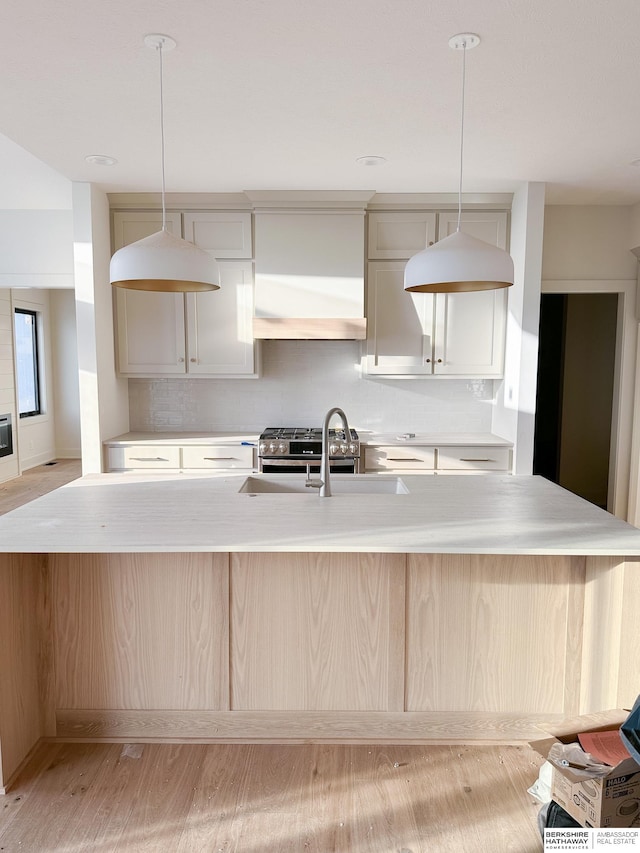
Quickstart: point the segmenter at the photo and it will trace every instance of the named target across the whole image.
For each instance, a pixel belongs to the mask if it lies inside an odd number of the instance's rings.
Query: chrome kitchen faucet
[[[331,419],[335,413],[338,415],[342,422],[346,442],[348,442],[350,437],[350,431],[345,413],[340,407],[333,407],[326,414],[323,422],[322,431],[322,454],[320,470],[320,480],[307,480],[306,487],[319,488],[319,497],[331,497],[330,478],[330,458],[332,448],[329,447],[329,427]]]

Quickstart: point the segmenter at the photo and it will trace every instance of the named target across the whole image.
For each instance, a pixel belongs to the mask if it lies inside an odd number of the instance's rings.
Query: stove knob
[[[268,447],[269,452],[271,453],[275,453],[277,447],[275,443],[271,442]]]
[[[357,452],[357,445],[353,444],[350,444],[349,447],[349,452],[352,456],[353,455]]]
[[[340,452],[344,455],[346,455],[348,452],[348,446],[345,444],[341,444],[340,447]]]
[[[260,454],[264,454],[267,448],[267,446],[265,442],[261,442],[259,445],[259,452]]]
[[[284,443],[280,443],[278,447],[279,452],[283,454],[287,452],[287,445]]]
[[[336,444],[332,444],[330,445],[329,446],[329,454],[332,455],[338,454],[337,453],[339,449],[337,445]]]

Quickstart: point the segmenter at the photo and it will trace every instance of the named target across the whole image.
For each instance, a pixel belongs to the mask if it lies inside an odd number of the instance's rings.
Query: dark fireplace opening
[[[12,455],[13,451],[12,432],[12,423],[10,414],[0,415],[0,458],[3,457]]]

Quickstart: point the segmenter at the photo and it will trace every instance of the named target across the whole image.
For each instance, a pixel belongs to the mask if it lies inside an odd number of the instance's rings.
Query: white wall
[[[72,205],[71,182],[65,177],[5,136],[0,133],[0,161],[3,165],[0,175],[0,194],[1,208],[9,210],[71,210]]]
[[[42,371],[40,379],[41,405],[42,414],[26,418],[18,419],[19,464],[21,472],[56,458],[55,427],[55,399],[54,395],[52,337],[49,290],[43,289],[29,289],[27,290],[12,290],[12,312],[17,308],[24,308],[38,313],[39,354]]]
[[[70,210],[31,211],[23,210],[0,210],[0,256],[2,260],[0,271],[0,285],[5,287],[56,288],[74,288],[73,270],[72,215]]]
[[[61,458],[81,458],[80,414],[75,303],[74,290],[50,290],[50,304],[53,362],[52,361],[53,381],[56,457]]]
[[[492,431],[514,442],[514,473],[523,475],[532,474],[536,391],[543,223],[545,214],[544,202],[545,186],[540,183],[528,183],[513,194],[510,252],[514,260],[515,282],[509,293],[504,380],[499,384],[492,422]]]
[[[0,133],[0,161],[3,165],[0,175],[0,287],[73,288],[73,246],[71,182]]]
[[[637,262],[630,250],[633,244],[632,231],[632,209],[628,206],[558,206],[547,206],[545,213],[542,274],[544,280],[605,280],[636,279]]]
[[[9,290],[0,288],[0,414],[10,414],[12,421],[13,443],[13,454],[9,456],[0,458],[0,483],[18,476],[19,471],[16,421],[17,423],[13,353],[13,314],[11,304],[11,295]]]
[[[635,213],[634,208],[627,206],[549,206],[545,211],[542,292],[567,293],[618,293],[620,297],[617,351],[617,367],[615,380],[617,401],[614,405],[614,460],[610,507],[615,514],[638,524],[637,512],[640,454],[640,441],[632,437],[639,432],[634,427],[635,410],[640,413],[640,395],[634,405],[638,357],[636,351],[638,324],[636,318],[636,284],[638,265],[633,253]]]
[[[630,231],[630,243],[629,248],[633,249],[640,246],[640,204],[632,205],[630,212],[631,216]]]
[[[57,456],[55,441],[55,384],[52,380],[45,389],[47,415],[21,423],[16,416],[13,341],[13,321],[12,288],[33,288],[28,290],[18,289],[13,291],[13,303],[31,302],[25,307],[44,307],[48,319],[50,304],[47,288],[73,288],[73,244],[71,182],[0,133],[0,157],[3,167],[0,171],[0,411],[12,411],[16,453],[8,460],[0,460],[0,481],[19,476],[20,470]],[[47,334],[46,373],[51,381],[55,373],[50,342],[56,329],[52,326]]]
[[[81,432],[83,474],[103,471],[102,441],[129,430],[129,410],[127,381],[117,377],[115,370],[113,307],[112,287],[109,281],[110,242],[109,207],[106,195],[90,183],[73,183],[74,256]]]

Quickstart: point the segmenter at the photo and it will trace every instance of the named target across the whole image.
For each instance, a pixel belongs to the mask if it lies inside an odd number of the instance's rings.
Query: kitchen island
[[[286,476],[139,474],[88,476],[0,518],[0,787],[6,786],[41,737],[125,740],[423,742],[515,742],[538,737],[542,728],[568,716],[629,705],[640,691],[640,636],[636,626],[640,603],[640,531],[538,477],[345,475],[332,478],[333,497],[323,499]]]

